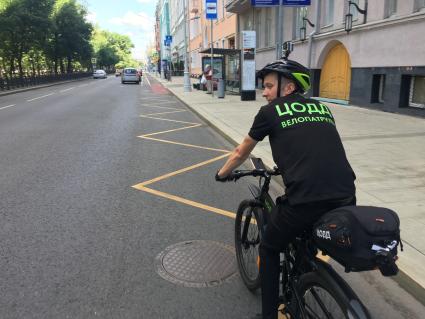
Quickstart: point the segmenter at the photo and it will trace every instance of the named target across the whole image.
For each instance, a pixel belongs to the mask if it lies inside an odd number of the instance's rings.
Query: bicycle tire
[[[361,308],[362,306],[360,301],[354,297],[347,294],[337,282],[330,277],[326,276],[318,272],[314,271],[305,274],[300,277],[297,287],[298,293],[301,298],[306,319],[339,319],[362,318],[370,318]],[[365,315],[357,316],[358,311],[353,310],[353,305]],[[294,315],[295,318],[300,317],[299,310]]]
[[[262,236],[263,228],[261,207],[252,207],[250,200],[245,200],[240,203],[237,212],[235,222],[235,247],[238,267],[240,275],[245,285],[250,291],[254,291],[259,288],[261,283],[259,269],[259,246]],[[244,234],[244,229],[246,229],[246,237]],[[248,258],[245,257],[248,253]],[[247,238],[242,238],[244,236]]]

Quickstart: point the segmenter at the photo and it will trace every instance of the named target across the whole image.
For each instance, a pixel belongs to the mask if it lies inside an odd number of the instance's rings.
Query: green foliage
[[[124,35],[95,28],[92,41],[93,46],[97,60],[98,66],[104,68],[108,69],[119,68],[123,68],[116,65],[123,66],[121,65],[127,66],[126,63],[131,63],[136,62],[131,60],[131,50],[134,46],[129,37]]]
[[[62,73],[77,70],[91,70],[91,58],[96,57],[98,61],[97,67],[102,67],[112,69],[118,63],[133,65],[135,61],[131,60],[131,50],[134,46],[128,36],[101,30],[86,21],[87,10],[80,1],[74,0],[0,0],[0,76],[12,76],[16,74],[23,76],[27,74],[39,74],[49,72]]]

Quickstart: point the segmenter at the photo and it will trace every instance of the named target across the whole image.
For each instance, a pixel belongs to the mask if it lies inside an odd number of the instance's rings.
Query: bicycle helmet
[[[296,84],[297,88],[297,92],[303,94],[308,91],[311,86],[310,77],[310,70],[299,63],[291,60],[283,59],[266,65],[264,68],[257,72],[257,77],[263,79],[268,74],[275,72],[279,75],[278,78],[278,96],[280,96],[281,76],[291,80]]]

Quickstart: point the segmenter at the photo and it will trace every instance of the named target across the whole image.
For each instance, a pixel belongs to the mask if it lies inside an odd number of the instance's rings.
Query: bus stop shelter
[[[213,70],[214,68],[213,79],[216,81],[221,78],[225,81],[225,91],[236,94],[240,94],[241,84],[240,64],[241,60],[241,50],[233,49],[213,48]],[[204,72],[206,64],[211,64],[211,56],[202,56],[202,69]],[[199,53],[206,54],[211,54],[211,48],[203,50]]]

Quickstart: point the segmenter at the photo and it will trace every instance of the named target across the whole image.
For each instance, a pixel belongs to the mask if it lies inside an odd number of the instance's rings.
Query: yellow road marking
[[[145,134],[138,137],[145,137],[157,135],[166,133],[171,132],[182,130],[190,128],[197,127],[201,126],[203,124],[197,124],[189,126],[174,129],[163,131],[153,133]]]
[[[215,158],[196,164],[176,171],[163,175],[147,181],[138,184],[131,187],[138,189],[142,188],[145,186],[159,181],[182,173],[211,163],[217,161],[230,155],[229,153],[227,154],[221,155]]]
[[[174,122],[188,124],[201,124],[199,123],[189,122],[176,120],[168,119],[153,117],[145,115],[140,115],[140,117],[148,118],[153,119],[161,120],[165,121],[169,121]]]
[[[179,110],[175,111],[171,111],[165,112],[155,113],[147,114],[148,116],[152,115],[156,115],[169,114],[183,112],[187,112],[187,110]]]
[[[171,144],[180,145],[189,147],[202,149],[220,152],[222,152],[231,153],[227,150],[218,149],[206,147],[183,143],[167,140],[159,139],[150,137],[138,136],[141,138],[157,141]]]
[[[140,184],[133,186],[133,187],[139,190],[143,191],[162,197],[191,206],[219,214],[224,216],[229,217],[234,219],[236,215],[235,213],[221,209],[210,206],[190,200],[180,197],[166,193],[142,186],[141,187]]]

